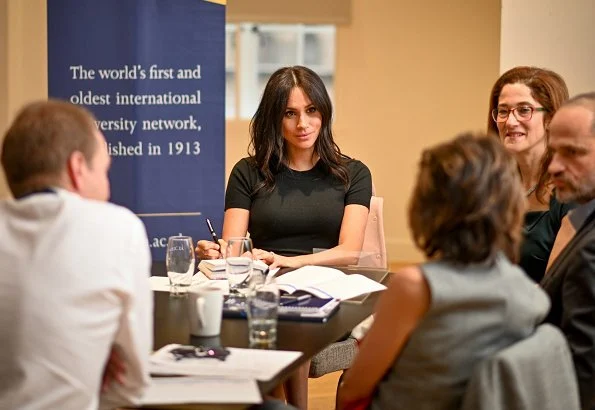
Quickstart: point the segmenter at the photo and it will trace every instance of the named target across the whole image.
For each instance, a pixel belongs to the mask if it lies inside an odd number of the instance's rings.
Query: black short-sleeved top
[[[248,230],[253,241],[254,247],[271,251],[287,256],[303,255],[312,253],[314,248],[328,249],[338,245],[340,231],[345,205],[358,204],[369,207],[372,193],[371,176],[369,169],[362,162],[346,158],[346,164],[350,177],[350,184],[348,189],[327,171],[321,160],[309,171],[297,171],[284,167],[275,176],[276,187],[269,193],[263,188],[255,192],[256,187],[264,179],[250,158],[243,158],[233,168],[228,183],[225,200],[225,209],[236,208],[246,209],[250,211]]]
[[[562,204],[552,195],[550,201],[548,210],[542,211],[530,211],[525,214],[524,229],[524,240],[522,244],[519,264],[530,277],[536,282],[540,282],[544,275],[549,257],[557,234],[561,224],[561,219],[576,205],[570,204]]]

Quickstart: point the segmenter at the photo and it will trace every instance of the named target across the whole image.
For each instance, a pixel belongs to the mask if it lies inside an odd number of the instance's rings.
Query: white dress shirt
[[[75,194],[59,189],[54,193],[38,193],[21,199],[0,202],[0,409],[95,409],[137,403],[148,381],[148,360],[152,345],[152,296],[147,278],[150,274],[150,254],[144,224],[127,209],[112,204],[84,199]],[[102,376],[112,345],[118,346],[126,363],[125,383],[121,386],[113,384],[106,395],[100,395]]]

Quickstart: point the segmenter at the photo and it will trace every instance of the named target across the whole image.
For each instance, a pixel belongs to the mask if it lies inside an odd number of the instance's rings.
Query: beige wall
[[[362,160],[371,168],[378,193],[385,197],[385,228],[390,261],[412,261],[421,258],[410,243],[406,220],[406,206],[415,177],[417,160],[423,147],[446,139],[465,129],[484,130],[487,107],[487,93],[499,70],[500,0],[450,0],[428,0],[416,2],[401,0],[352,0],[351,24],[339,27],[337,34],[336,114],[335,131],[338,143],[345,153]],[[6,121],[24,102],[45,96],[47,92],[47,72],[45,0],[0,0],[0,21],[8,15],[8,50],[0,53],[0,101],[4,115],[0,113],[0,132],[5,131]],[[226,173],[246,152],[248,130],[247,121],[234,121],[227,124]],[[3,92],[2,73],[8,72],[8,90]]]
[[[4,129],[8,119],[8,112],[7,108],[8,102],[8,32],[8,13],[7,0],[0,0],[0,132]]]
[[[412,261],[420,258],[411,243],[406,220],[407,203],[415,179],[417,162],[422,149],[431,144],[450,138],[460,131],[485,129],[488,93],[494,77],[498,74],[499,54],[500,1],[496,0],[429,0],[413,2],[406,0],[354,0],[351,26],[338,29],[336,100],[337,104],[336,132],[338,145],[348,154],[364,161],[371,169],[378,194],[385,197],[385,230],[390,261]]]
[[[518,65],[534,65],[549,68],[563,76],[567,83],[571,95],[595,90],[595,0],[502,0],[501,45],[501,72]]]
[[[351,24],[338,28],[335,93],[336,109],[335,133],[337,142],[344,152],[363,161],[370,167],[378,194],[385,197],[385,229],[389,261],[413,261],[421,259],[410,240],[406,219],[407,202],[414,182],[418,158],[423,147],[446,139],[463,130],[485,130],[488,95],[492,83],[499,73],[500,0],[454,0],[447,2],[440,0],[413,2],[402,0],[353,0]],[[246,154],[248,122],[230,120],[227,124],[227,173],[239,158]]]
[[[8,26],[8,9],[7,4],[8,0],[0,0],[0,141],[1,139],[9,119],[8,108]],[[0,198],[8,197],[8,192],[5,180],[2,172],[0,170]]]
[[[0,48],[0,135],[3,136],[11,119],[24,103],[38,99],[47,98],[47,65],[46,4],[45,0],[0,0],[0,33],[5,30],[7,35],[1,35],[0,40],[4,44]],[[4,178],[3,173],[0,177],[0,197],[5,197],[9,195]]]

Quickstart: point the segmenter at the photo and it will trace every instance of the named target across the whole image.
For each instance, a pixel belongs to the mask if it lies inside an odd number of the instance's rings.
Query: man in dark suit
[[[553,151],[553,157],[548,169],[555,186],[558,199],[564,202],[576,202],[579,206],[568,216],[576,232],[543,278],[541,285],[551,298],[551,310],[546,320],[560,328],[567,338],[572,354],[581,396],[581,406],[583,410],[595,410],[595,92],[574,97],[565,103],[555,114],[550,124],[549,148]]]

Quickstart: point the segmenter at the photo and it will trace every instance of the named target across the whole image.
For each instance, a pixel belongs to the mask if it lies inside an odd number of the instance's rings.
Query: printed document
[[[284,291],[290,294],[302,290],[320,298],[333,298],[343,300],[349,299],[364,294],[384,290],[385,286],[360,274],[347,274],[337,269],[328,267],[316,266],[311,265],[294,270],[278,277],[275,280],[280,290]]]
[[[274,350],[227,348],[231,352],[224,361],[213,358],[185,358],[177,361],[169,351],[182,345],[176,344],[170,344],[160,349],[151,356],[149,369],[151,374],[158,375],[181,375],[231,377],[246,379],[254,379],[262,381],[266,381],[271,379],[301,356],[302,352]]]

